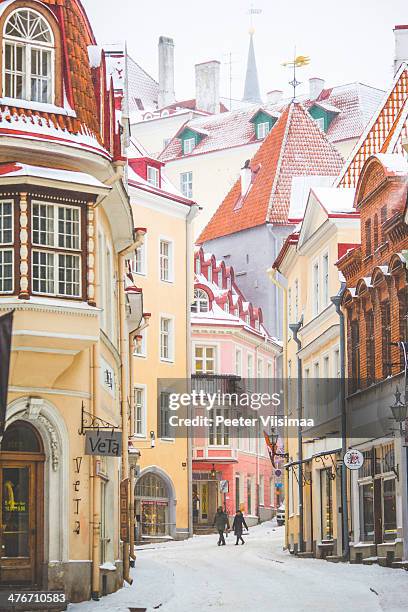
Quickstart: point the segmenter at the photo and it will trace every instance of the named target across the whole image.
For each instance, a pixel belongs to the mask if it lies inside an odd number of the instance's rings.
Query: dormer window
[[[200,289],[196,289],[194,292],[194,302],[192,303],[191,310],[194,313],[203,313],[209,311],[209,298],[207,294],[204,290]]]
[[[11,14],[6,21],[3,33],[4,54],[3,91],[6,97],[14,98],[43,103],[54,103],[54,77],[53,73],[55,46],[53,33],[50,26],[40,13],[31,9],[18,9]]]
[[[196,264],[196,274],[201,274],[201,260],[198,258],[197,257]]]
[[[160,172],[158,168],[151,166],[147,165],[147,181],[155,187],[159,188],[160,184]]]
[[[196,143],[196,142],[195,138],[187,138],[183,140],[183,153],[186,154],[190,154],[194,150]]]
[[[257,124],[256,129],[257,134],[256,132],[257,139],[264,139],[270,131],[271,127],[269,122],[261,122]]]
[[[248,313],[245,318],[246,325],[249,327],[250,327],[250,316]]]
[[[211,282],[212,282],[212,269],[211,265],[209,265],[207,271],[208,269],[207,275],[208,281]]]

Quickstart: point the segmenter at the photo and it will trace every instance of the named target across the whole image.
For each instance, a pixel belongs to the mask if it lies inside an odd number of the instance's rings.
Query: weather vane
[[[293,96],[292,100],[296,100],[296,88],[302,83],[296,79],[296,69],[306,66],[310,63],[310,57],[302,55],[296,55],[296,49],[295,47],[293,60],[285,62],[281,65],[285,66],[289,66],[293,67],[293,79],[289,83],[293,88]]]

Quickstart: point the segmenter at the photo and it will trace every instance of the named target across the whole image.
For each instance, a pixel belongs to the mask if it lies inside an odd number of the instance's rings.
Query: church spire
[[[254,44],[253,40],[254,30],[252,27],[249,31],[250,37],[250,41],[248,55],[247,67],[243,100],[245,102],[258,103],[262,103],[260,92],[259,82],[255,56]]]

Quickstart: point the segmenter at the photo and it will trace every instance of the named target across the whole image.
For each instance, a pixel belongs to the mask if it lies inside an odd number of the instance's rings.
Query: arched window
[[[3,33],[4,47],[4,59],[3,90],[6,97],[21,99],[44,103],[53,103],[54,97],[54,78],[53,74],[54,58],[54,37],[50,26],[40,13],[31,9],[18,9],[9,16],[5,24]]]
[[[38,453],[42,452],[42,447],[38,436],[32,427],[28,424],[22,421],[18,421],[11,424],[5,431],[2,443],[1,450],[4,452],[21,452]]]
[[[207,294],[204,290],[200,289],[196,289],[194,292],[194,302],[192,303],[191,310],[193,313],[197,313],[208,312],[209,308],[209,299]]]
[[[168,493],[166,485],[162,479],[155,474],[147,473],[140,478],[136,485],[136,497],[151,498],[168,499]]]

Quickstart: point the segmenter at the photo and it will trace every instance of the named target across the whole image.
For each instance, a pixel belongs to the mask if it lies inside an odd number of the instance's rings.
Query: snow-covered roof
[[[73,185],[79,185],[82,187],[89,187],[107,191],[111,189],[93,176],[87,173],[64,170],[41,166],[37,166],[15,162],[0,163],[0,181],[5,178],[10,179],[25,177],[30,178],[60,182],[69,183]]]
[[[262,323],[262,311],[246,300],[236,282],[233,268],[225,265],[224,260],[215,260],[211,253],[204,252],[202,248],[195,249],[194,268],[195,272],[194,279],[196,289],[205,287],[210,298],[210,309],[206,312],[191,313],[191,321],[193,325],[209,325],[235,327],[257,336],[265,341],[281,346],[280,341],[271,336]],[[225,303],[230,304],[229,310],[225,309]],[[207,270],[211,267],[211,276]],[[205,262],[205,271],[202,267]],[[250,317],[249,323],[246,315]],[[199,267],[198,261],[202,262]]]
[[[408,172],[408,160],[404,157],[402,155],[389,153],[379,153],[375,156],[382,164],[386,170],[393,174],[400,175],[406,175]]]
[[[328,214],[334,215],[339,214],[355,214],[355,210],[353,206],[356,189],[352,188],[343,188],[341,189],[333,187],[313,187],[311,191],[315,194],[316,197]]]
[[[377,108],[384,94],[382,90],[357,82],[324,89],[316,100],[311,100],[306,96],[300,96],[296,99],[308,109],[317,104],[322,108],[336,114],[327,129],[327,138],[334,143],[361,137],[366,125]],[[196,155],[257,142],[252,119],[259,111],[263,110],[273,116],[279,116],[291,99],[286,99],[274,104],[258,105],[244,105],[237,109],[215,115],[191,119],[183,126],[193,129],[202,129],[208,131],[208,136],[202,139],[190,155]],[[178,137],[174,137],[163,151],[160,157],[163,161],[177,158],[182,155],[181,143]]]

